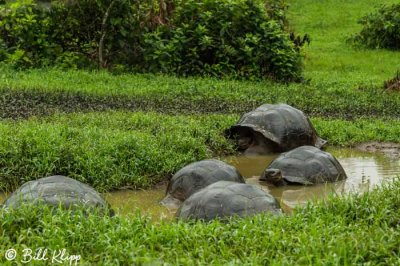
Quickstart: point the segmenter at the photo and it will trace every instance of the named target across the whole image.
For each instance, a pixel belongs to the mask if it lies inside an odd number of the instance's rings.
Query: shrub
[[[145,20],[140,18],[146,16],[142,3],[132,0],[97,1],[93,0],[67,1],[51,1],[51,5],[43,5],[31,0],[24,0],[10,3],[0,7],[0,55],[0,59],[15,66],[32,67],[37,67],[55,64],[70,68],[95,66],[99,64],[103,67],[107,67],[117,64],[133,64],[135,60],[139,60],[141,51],[137,48],[142,30],[139,25]]]
[[[363,27],[360,33],[351,38],[355,44],[375,49],[382,48],[396,50],[400,50],[400,4],[395,4],[391,6],[383,6],[378,10],[374,13],[369,14],[361,18],[359,22]]]
[[[66,53],[59,57],[63,62],[67,61],[62,57],[70,58],[74,56],[82,56],[87,59],[93,64],[97,64],[101,67],[112,67],[115,65],[131,65],[138,62],[141,52],[139,47],[142,31],[140,23],[144,21],[145,13],[142,8],[143,4],[139,3],[144,1],[124,0],[80,0],[78,1],[53,1],[52,7],[49,12],[50,20],[53,22],[52,33],[55,43],[61,44],[63,49]]]
[[[268,77],[280,80],[298,80],[301,76],[301,56],[295,49],[283,27],[281,22],[269,19],[268,14],[262,4],[256,1],[244,0],[206,0],[199,2],[195,0],[181,0],[172,15],[170,25],[164,25],[159,27],[153,32],[146,34],[146,42],[145,57],[150,70],[168,73],[176,73],[180,75],[195,75],[230,76],[250,78],[261,78]]]
[[[0,7],[0,59],[4,60],[8,63],[17,66],[38,66],[44,64],[44,61],[54,60],[55,55],[58,47],[49,41],[48,37],[49,33],[50,20],[43,8],[41,8],[31,1],[17,1]]]
[[[140,72],[163,72],[169,74],[227,76],[250,78],[269,78],[289,81],[301,79],[302,66],[299,45],[295,46],[285,30],[287,23],[285,13],[287,6],[284,0],[257,1],[245,0],[148,0],[144,1],[126,0],[69,0],[47,1],[19,0],[0,5],[0,60],[17,67],[39,67],[53,65],[69,68],[89,68],[100,67],[119,71],[132,70]]]
[[[289,6],[286,2],[285,0],[266,0],[268,1],[263,1],[269,18],[277,21],[282,25],[282,29],[288,26],[288,21],[286,17],[286,10],[287,12]]]

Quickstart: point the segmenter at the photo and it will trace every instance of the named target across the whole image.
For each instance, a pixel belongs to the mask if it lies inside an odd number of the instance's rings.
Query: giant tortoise
[[[293,107],[286,104],[264,104],[254,110],[243,115],[237,123],[225,132],[228,138],[232,138],[237,140],[239,150],[243,151],[247,154],[264,154],[272,152],[284,152],[303,145],[311,145],[320,148],[327,142],[318,136],[312,124],[306,115],[301,111]]]
[[[242,183],[245,182],[242,176],[235,167],[221,161],[213,159],[209,159],[192,163],[182,168],[174,175],[170,181],[166,192],[167,196],[160,202],[171,209],[177,209],[182,202],[195,192],[209,185],[218,181],[230,181]]]
[[[91,187],[74,179],[59,175],[47,177],[25,183],[7,198],[3,204],[4,207],[18,208],[23,204],[44,204],[52,207],[56,207],[60,206],[65,209],[72,209],[80,205],[85,206],[87,210],[91,210],[98,209],[101,213],[105,211],[112,216],[114,213],[107,202],[102,198],[100,194]]]
[[[176,217],[183,220],[200,220],[209,221],[216,218],[223,220],[228,219],[233,216],[244,217],[266,212],[278,215],[282,213],[279,203],[273,196],[256,186],[241,183],[225,181],[220,181],[206,187],[190,196],[177,211]]]
[[[261,175],[260,180],[269,182],[278,186],[290,184],[298,184],[311,185],[319,183],[332,182],[345,179],[347,178],[345,171],[336,158],[329,153],[312,146],[302,146],[281,155],[273,161],[270,164]]]

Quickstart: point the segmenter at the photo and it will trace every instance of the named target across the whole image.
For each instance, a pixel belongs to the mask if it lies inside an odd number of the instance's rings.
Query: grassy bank
[[[135,188],[146,188],[158,182],[166,180],[184,165],[198,160],[234,153],[233,145],[223,135],[224,130],[235,123],[240,116],[234,115],[185,115],[173,116],[154,113],[101,112],[82,114],[56,115],[42,118],[34,118],[17,122],[11,120],[0,122],[0,179],[3,190],[12,190],[26,181],[53,174],[66,175],[90,184],[100,190],[107,190],[128,186]],[[314,118],[313,123],[321,136],[329,141],[330,145],[348,146],[367,141],[382,141],[399,142],[400,123],[393,120],[361,119],[349,121]]]
[[[192,265],[219,265],[223,264],[250,265],[355,265],[363,264],[374,265],[398,265],[400,261],[400,214],[398,210],[400,203],[400,179],[393,184],[360,196],[355,195],[344,198],[333,197],[322,203],[312,203],[303,209],[297,209],[292,216],[274,217],[262,215],[240,220],[233,220],[226,225],[216,221],[209,223],[186,223],[180,222],[153,224],[149,220],[138,215],[130,217],[99,218],[95,216],[69,215],[65,212],[61,212],[56,215],[38,209],[0,210],[1,223],[0,227],[2,251],[0,258],[2,264],[7,263],[2,252],[11,248],[16,249],[20,260],[23,248],[34,249],[44,247],[49,249],[49,258],[52,251],[65,248],[69,254],[81,255],[81,264],[146,264],[155,265],[173,264]]]
[[[98,72],[90,73],[82,71],[36,70],[21,72],[16,72],[8,69],[3,72],[3,77],[0,81],[0,118],[11,118],[27,117],[33,115],[46,115],[59,111],[67,112],[118,109],[134,111],[156,111],[170,113],[241,113],[246,112],[264,103],[287,103],[302,110],[309,115],[347,118],[384,116],[385,117],[400,117],[400,93],[385,93],[381,87],[375,87],[383,85],[383,79],[376,83],[372,82],[360,83],[352,81],[341,83],[334,78],[329,82],[322,81],[318,83],[286,85],[266,82],[253,82],[192,78],[186,79],[162,76],[144,75],[130,75],[114,76],[105,72]]]
[[[129,186],[133,188],[145,188],[170,176],[180,168],[188,163],[231,151],[231,146],[223,136],[222,132],[234,119],[230,117],[214,116],[190,117],[180,116],[176,117],[157,114],[131,113],[97,113],[83,115],[75,114],[51,117],[46,120],[32,119],[28,121],[15,122],[11,121],[0,123],[0,133],[2,137],[0,141],[0,174],[3,186],[7,189],[14,188],[23,182],[56,173],[69,176],[90,184],[101,190]]]

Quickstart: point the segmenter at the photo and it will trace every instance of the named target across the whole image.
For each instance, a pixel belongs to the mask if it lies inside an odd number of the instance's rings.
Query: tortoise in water
[[[245,182],[241,174],[238,172],[236,168],[224,162],[214,159],[204,160],[192,163],[182,168],[174,175],[170,181],[166,192],[167,196],[160,202],[171,209],[177,209],[182,202],[195,192],[209,185],[218,181],[230,181],[243,183]]]
[[[183,220],[187,220],[191,219],[209,221],[216,218],[225,219],[234,216],[244,217],[266,212],[278,215],[282,213],[279,203],[273,196],[256,186],[241,183],[225,181],[220,181],[206,187],[187,198],[177,212],[176,217]]]
[[[286,104],[264,104],[254,110],[243,115],[237,123],[225,132],[228,138],[236,138],[239,150],[243,151],[247,154],[264,154],[272,152],[282,152],[290,150],[299,146],[310,145],[320,148],[327,142],[317,135],[316,131],[307,116],[301,111]]]
[[[270,163],[270,164],[264,171],[260,178],[260,180],[269,182],[278,186],[290,184],[298,184],[311,185],[319,183],[332,182],[342,180],[347,178],[345,171],[336,158],[329,153],[312,146],[302,146],[283,154]]]
[[[98,208],[102,211],[106,210],[111,217],[115,214],[107,202],[102,198],[100,194],[91,187],[74,179],[64,176],[56,175],[24,183],[24,184],[7,198],[3,204],[4,207],[8,207],[15,208],[19,207],[23,204],[29,203],[38,204],[43,204],[55,207],[61,206],[62,208],[71,209],[79,205],[83,205],[89,209],[93,209]]]

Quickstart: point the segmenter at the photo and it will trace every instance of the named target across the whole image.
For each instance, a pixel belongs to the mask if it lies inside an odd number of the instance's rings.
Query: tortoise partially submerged
[[[233,216],[244,217],[266,212],[278,215],[282,213],[279,203],[273,196],[256,186],[240,183],[225,181],[220,181],[206,187],[187,198],[177,212],[176,217],[183,220],[200,220],[209,221],[218,218],[222,220],[225,220]]]
[[[320,148],[327,142],[318,136],[311,122],[303,112],[293,107],[286,104],[264,104],[254,110],[243,115],[237,123],[225,132],[228,138],[236,138],[239,150],[243,151],[248,154],[263,154],[273,152],[284,152],[303,145],[310,145]]]
[[[312,146],[302,146],[283,154],[270,163],[270,164],[264,171],[260,178],[261,181],[266,181],[279,186],[291,184],[298,184],[311,185],[320,183],[340,181],[347,178],[345,171],[336,158],[329,153]]]
[[[182,202],[195,192],[213,183],[220,181],[230,181],[242,183],[245,182],[242,176],[235,167],[221,161],[213,159],[209,159],[192,163],[182,168],[174,175],[170,181],[166,192],[167,196],[160,202],[171,209],[177,209]]]
[[[100,194],[91,187],[74,179],[64,176],[57,175],[26,182],[6,199],[3,204],[4,207],[17,208],[24,204],[33,204],[37,205],[42,204],[54,207],[60,206],[65,209],[73,209],[79,206],[85,206],[86,210],[92,210],[99,209],[100,213],[105,211],[113,217],[114,213],[107,202],[102,198]]]

